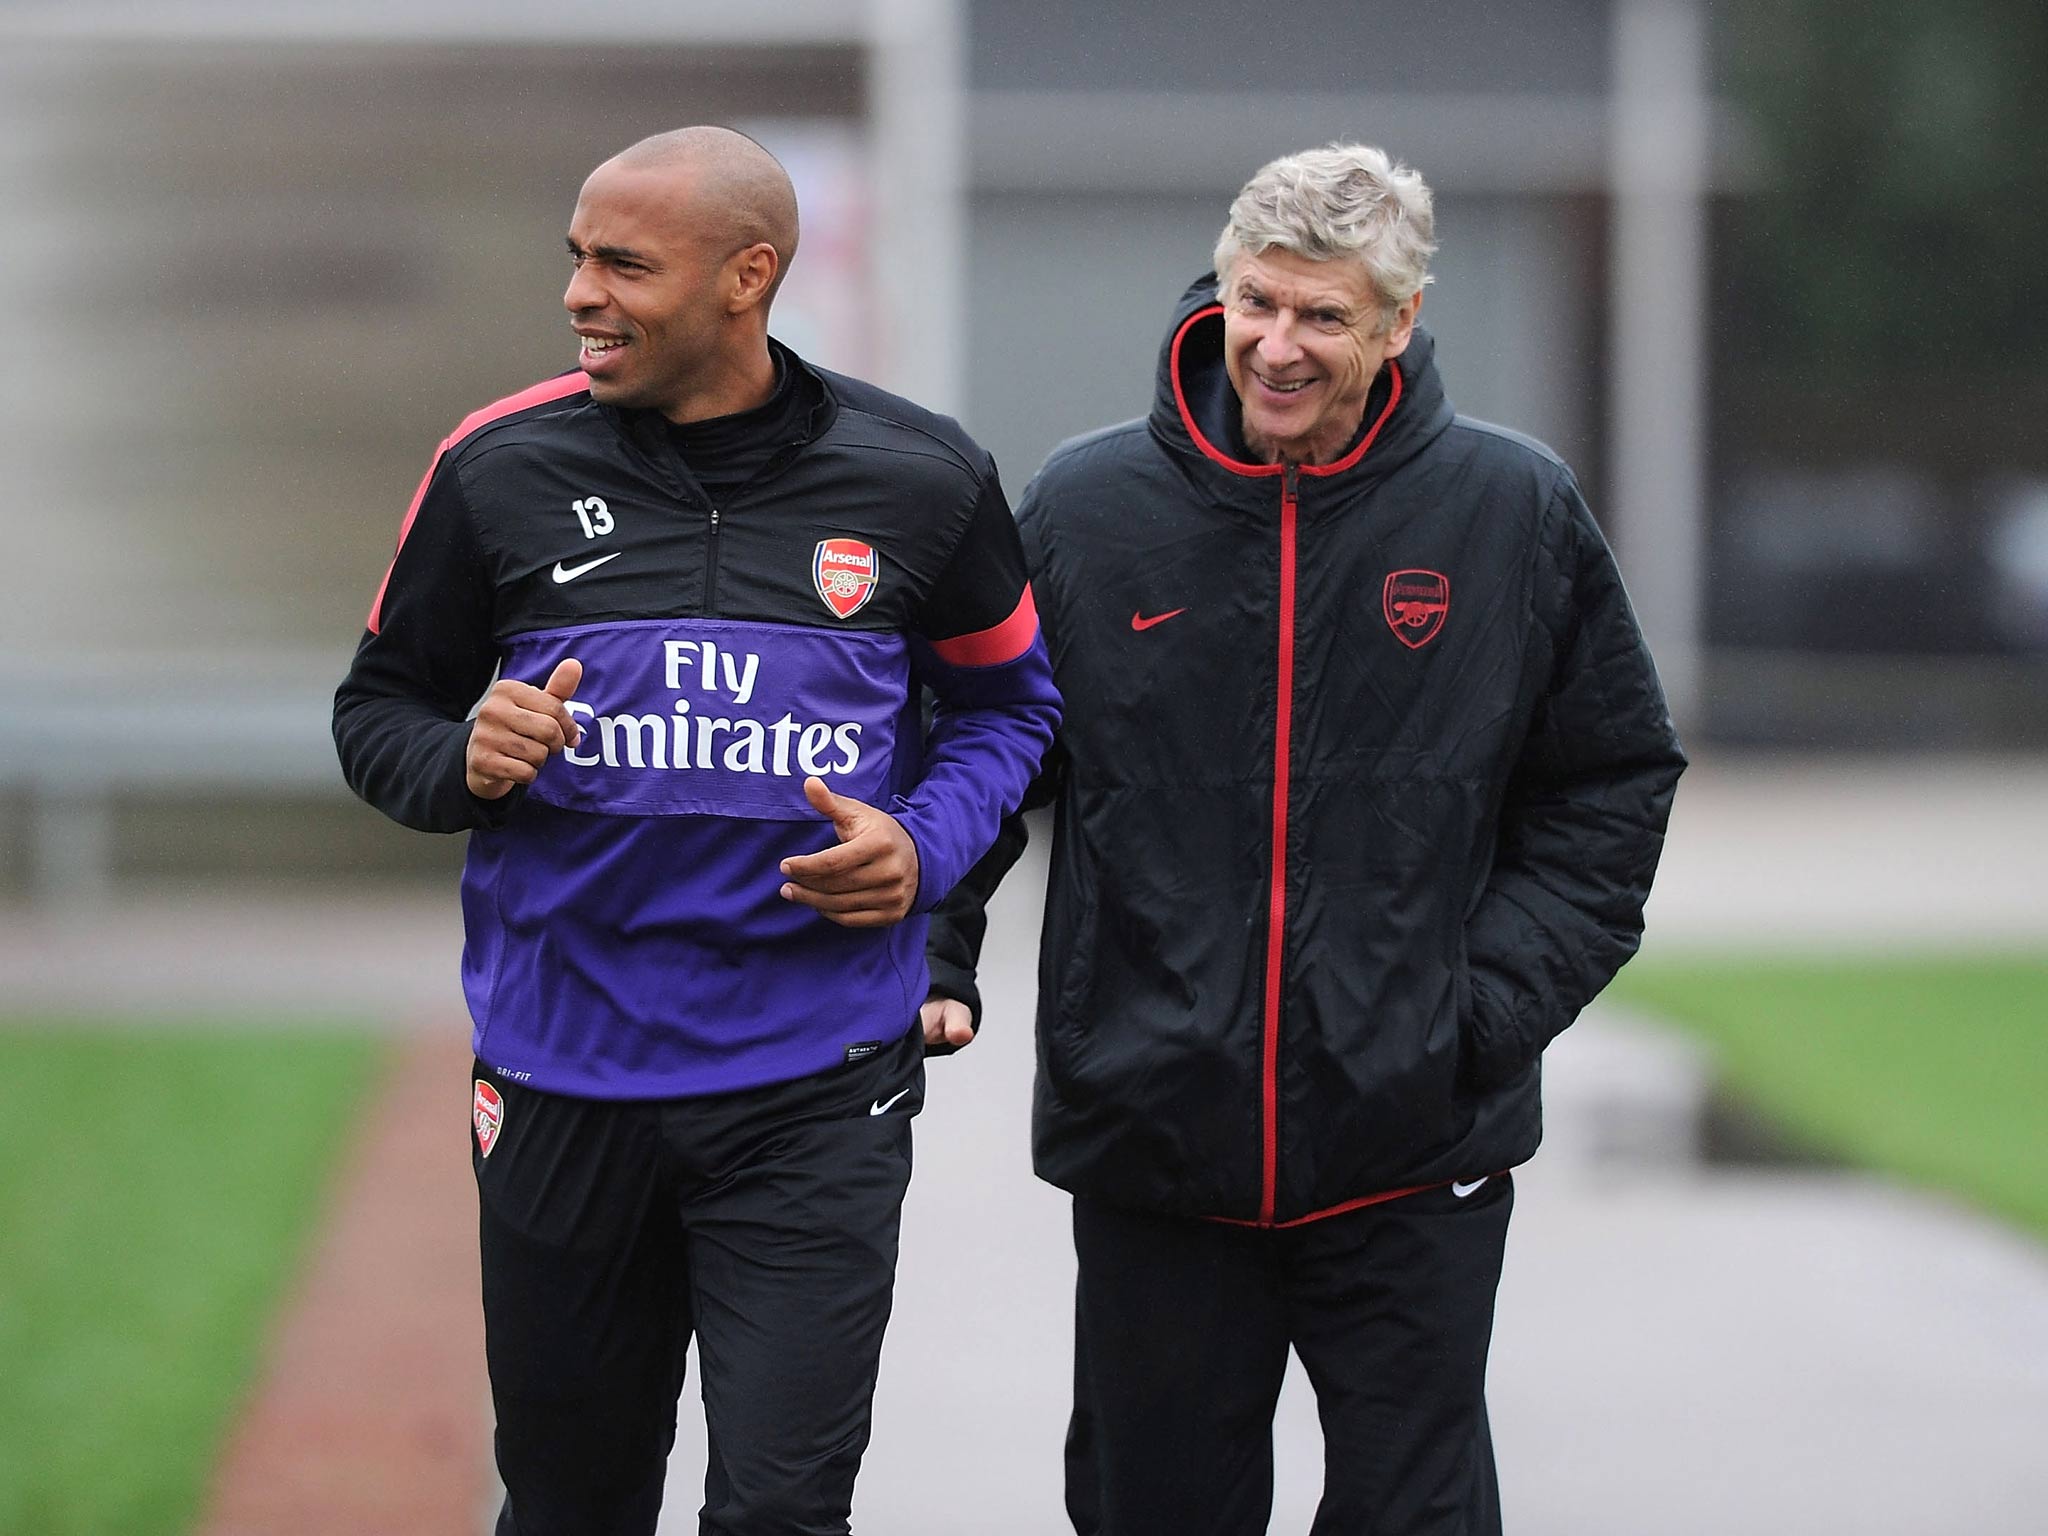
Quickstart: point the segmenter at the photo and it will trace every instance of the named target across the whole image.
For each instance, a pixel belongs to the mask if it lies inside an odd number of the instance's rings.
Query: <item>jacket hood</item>
[[[1190,284],[1177,303],[1158,358],[1150,428],[1172,451],[1205,466],[1205,473],[1252,479],[1277,474],[1280,467],[1252,462],[1243,443],[1240,406],[1224,365],[1222,307],[1216,298],[1217,277],[1209,271]],[[1454,413],[1434,364],[1434,339],[1418,324],[1406,349],[1383,368],[1369,395],[1360,440],[1332,465],[1305,468],[1303,474],[1357,476],[1361,481],[1376,479],[1419,452],[1451,423]]]

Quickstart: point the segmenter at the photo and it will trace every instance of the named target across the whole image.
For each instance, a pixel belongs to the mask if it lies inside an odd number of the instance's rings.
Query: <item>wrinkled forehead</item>
[[[1377,306],[1377,299],[1369,273],[1361,261],[1347,257],[1319,261],[1275,246],[1259,252],[1241,254],[1233,265],[1226,288],[1235,295],[1254,290],[1266,298],[1294,307],[1335,307],[1349,309]]]

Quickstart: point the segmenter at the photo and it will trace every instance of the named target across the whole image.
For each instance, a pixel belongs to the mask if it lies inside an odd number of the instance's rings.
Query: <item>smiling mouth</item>
[[[625,338],[608,336],[582,335],[580,339],[582,352],[588,357],[603,357],[627,345]]]
[[[1286,381],[1278,381],[1265,376],[1254,375],[1258,382],[1266,391],[1283,396],[1299,393],[1313,383],[1314,379],[1301,379]]]

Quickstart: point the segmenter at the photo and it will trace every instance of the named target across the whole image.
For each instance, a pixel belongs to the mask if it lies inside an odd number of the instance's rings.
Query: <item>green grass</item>
[[[1612,987],[1614,999],[1681,1025],[1716,1051],[1724,1085],[1796,1136],[1850,1161],[1949,1191],[2048,1235],[2048,954],[1924,958],[1889,956],[1849,959],[1653,958],[1627,967]]]
[[[74,1021],[16,1021],[0,1029],[0,1536],[173,1536],[190,1528],[224,1433],[259,1364],[270,1312],[303,1250],[381,1052],[374,1038],[338,1033],[82,1028]]]

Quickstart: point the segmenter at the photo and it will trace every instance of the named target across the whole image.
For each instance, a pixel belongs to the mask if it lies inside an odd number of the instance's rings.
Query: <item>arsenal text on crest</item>
[[[501,1096],[491,1084],[480,1078],[474,1080],[473,1122],[476,1139],[482,1155],[487,1159],[494,1148],[503,1120],[503,1105]]]
[[[1409,649],[1418,649],[1433,640],[1443,627],[1448,612],[1449,580],[1444,574],[1424,569],[1405,569],[1388,574],[1383,587],[1383,616],[1395,636]]]
[[[842,619],[851,617],[869,601],[878,586],[879,556],[869,544],[853,538],[835,537],[822,540],[816,546],[813,563],[814,585],[821,599],[832,613]]]

